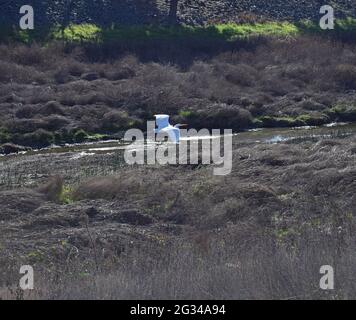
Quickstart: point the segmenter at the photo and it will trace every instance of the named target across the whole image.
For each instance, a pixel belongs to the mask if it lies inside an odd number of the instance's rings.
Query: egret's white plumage
[[[165,115],[161,114],[159,115],[155,115],[157,129],[155,129],[155,134],[163,133],[167,134],[170,140],[174,143],[179,143],[180,139],[180,134],[179,125],[173,126],[169,124],[169,115]]]

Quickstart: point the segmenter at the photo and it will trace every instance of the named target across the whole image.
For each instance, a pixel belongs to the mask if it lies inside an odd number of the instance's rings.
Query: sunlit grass
[[[146,26],[116,27],[106,29],[102,29],[94,25],[89,24],[77,25],[71,25],[63,30],[56,30],[53,35],[55,39],[59,39],[67,41],[82,41],[86,42],[97,41],[124,40],[176,39],[193,38],[222,39],[226,41],[231,41],[239,38],[243,38],[251,36],[269,35],[274,36],[286,36],[290,35],[294,36],[298,34],[298,28],[293,24],[285,22],[283,23],[271,22],[260,24],[245,24],[241,25],[233,24],[223,24],[204,27],[190,27],[186,26],[172,27]]]
[[[206,39],[219,39],[225,41],[233,41],[238,39],[259,36],[294,37],[300,34],[309,33],[352,39],[356,32],[356,19],[351,18],[340,20],[336,20],[334,30],[322,30],[318,24],[310,21],[303,21],[294,23],[286,22],[271,22],[248,24],[236,24],[235,23],[210,25],[205,27],[179,26],[168,27],[170,26],[118,26],[114,25],[108,28],[102,28],[94,24],[72,24],[64,28],[60,26],[55,26],[48,30],[28,30],[14,31],[6,36],[4,31],[1,35],[1,39],[10,38],[27,43],[34,41],[47,42],[53,40],[62,40],[68,42],[91,43],[117,41],[144,40],[153,40],[157,39],[161,40]]]
[[[64,186],[63,185],[62,190],[59,196],[59,203],[64,204],[69,204],[74,202],[73,195],[73,188],[70,186]]]
[[[336,20],[334,30],[322,30],[318,23],[307,20],[294,23],[288,22],[275,22],[253,23],[237,24],[233,23],[212,25],[203,27],[181,26],[170,27],[166,26],[122,26],[114,25],[108,28],[103,28],[94,24],[87,23],[81,24],[71,24],[64,28],[58,25],[49,29],[21,30],[3,28],[0,34],[0,40],[7,40],[11,39],[26,43],[35,41],[40,42],[48,42],[54,40],[61,40],[67,42],[90,43],[105,43],[119,41],[162,40],[186,40],[188,39],[232,41],[243,38],[262,36],[287,37],[295,37],[301,34],[316,34],[322,36],[329,36],[340,37],[340,39],[356,39],[356,18],[346,18],[348,19]]]
[[[55,39],[60,39],[68,41],[81,42],[81,41],[85,42],[89,42],[99,40],[102,32],[101,28],[93,24],[72,24],[67,27],[63,29],[56,27],[52,32],[52,37]]]
[[[247,24],[243,24],[239,25],[235,24],[227,24],[214,26],[219,33],[221,35],[225,38],[231,39],[232,40],[239,37],[244,37],[265,35],[278,36],[294,36],[298,34],[299,30],[294,24],[286,22],[281,23],[275,22],[267,22],[269,23]]]

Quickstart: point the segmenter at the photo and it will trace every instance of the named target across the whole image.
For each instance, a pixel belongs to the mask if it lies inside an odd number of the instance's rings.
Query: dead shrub
[[[17,110],[16,109],[15,116],[20,119],[25,118],[32,118],[36,113],[36,107],[34,106],[25,106],[21,108]]]
[[[124,68],[120,68],[113,70],[105,72],[105,77],[110,80],[113,81],[127,79],[131,78],[135,76],[135,74],[134,70],[131,69],[126,67],[122,67]]]
[[[74,96],[75,104],[80,105],[90,105],[95,104],[101,102],[106,102],[106,98],[104,94],[101,92],[91,92],[85,94],[79,95]]]
[[[22,45],[13,46],[12,51],[12,57],[13,61],[19,64],[24,65],[30,66],[43,64],[44,60],[44,49],[39,46],[40,45],[34,44],[30,46]]]
[[[2,61],[0,61],[0,82],[2,83],[6,83],[10,81],[12,77],[11,76],[12,70],[11,66],[7,63]]]
[[[63,84],[71,81],[72,79],[70,74],[68,70],[67,69],[59,68],[54,72],[53,77],[58,84]]]
[[[26,189],[21,190],[10,190],[0,193],[0,200],[4,209],[6,206],[6,211],[4,210],[0,211],[0,216],[1,220],[15,219],[13,218],[17,216],[24,214],[28,214],[32,212],[38,208],[45,200],[42,194],[39,193],[32,190]]]
[[[113,132],[120,130],[124,130],[128,128],[129,127],[132,120],[130,118],[126,112],[122,111],[111,111],[109,112],[104,114],[103,119],[102,129],[105,130]]]
[[[40,193],[45,195],[46,199],[50,201],[57,202],[59,201],[63,188],[64,179],[60,176],[56,175],[57,176],[50,177],[47,182],[42,185],[42,186],[38,187],[36,191]]]
[[[348,64],[341,64],[343,65],[338,65],[335,69],[334,73],[334,77],[338,84],[346,89],[356,89],[356,66]]]
[[[225,74],[225,79],[230,82],[236,85],[245,86],[252,86],[255,82],[258,75],[257,71],[251,66],[244,64],[238,64],[240,65],[232,66],[234,65],[229,65],[223,73]]]
[[[77,200],[86,199],[104,199],[108,200],[113,199],[124,199],[133,195],[139,192],[142,181],[140,181],[139,177],[125,176],[119,176],[115,177],[98,177],[90,179],[86,181],[81,184],[74,190],[73,194],[73,198]]]
[[[286,66],[283,71],[283,76],[289,78],[300,80],[308,83],[312,81],[313,81],[315,75],[313,71],[313,67],[301,63],[297,63],[295,64],[291,64]]]
[[[53,114],[49,116],[42,119],[47,122],[46,129],[50,131],[55,131],[63,128],[68,124],[71,122],[65,117],[58,115]]]
[[[139,76],[138,80],[151,85],[151,86],[166,85],[170,83],[176,83],[178,75],[177,68],[173,66],[169,65],[163,65],[156,63],[149,63],[144,65]]]
[[[47,128],[48,124],[45,120],[36,118],[37,119],[16,119],[9,122],[8,127],[11,132],[16,133],[24,133],[33,132],[40,128],[44,129]]]
[[[59,102],[55,101],[48,101],[48,102],[44,104],[44,105],[37,109],[37,113],[43,115],[47,116],[56,114],[60,115],[64,115],[64,111],[63,108]]]
[[[82,75],[86,70],[86,66],[84,64],[74,60],[75,61],[69,61],[66,65],[65,67],[69,74],[69,75],[78,77]]]
[[[34,88],[31,93],[26,99],[27,104],[28,103],[35,104],[42,104],[47,102],[53,100],[54,96],[54,94],[52,90],[48,90],[48,87],[40,87],[38,88]]]
[[[242,198],[232,198],[226,197],[223,201],[218,203],[213,206],[205,224],[208,228],[225,226],[228,223],[241,223],[245,221],[249,216],[251,209],[248,203]]]
[[[138,62],[136,58],[132,56],[127,56],[117,62],[107,66],[106,70],[103,72],[105,77],[110,80],[113,81],[119,80],[128,79],[135,77],[139,69],[139,65]]]
[[[58,95],[58,99],[61,104],[65,106],[74,106],[76,103],[77,92],[73,90],[68,90],[70,91],[62,92]]]
[[[229,106],[225,104],[212,104],[207,108],[198,112],[195,112],[187,119],[193,127],[201,128],[216,129],[220,128],[236,130],[246,128],[251,124],[252,118],[251,113],[245,109],[234,106]]]
[[[312,100],[304,100],[297,104],[297,107],[303,109],[303,110],[312,111],[318,111],[325,110],[326,108],[326,106],[322,104]]]
[[[54,135],[53,133],[43,129],[39,129],[35,130],[31,130],[31,132],[25,134],[21,137],[20,137],[18,142],[23,145],[28,146],[35,148],[44,148],[49,146],[54,143]]]
[[[289,92],[294,91],[292,85],[289,83],[287,83],[280,78],[279,77],[269,76],[265,76],[261,82],[262,90],[274,96],[283,96],[285,95]]]
[[[42,73],[38,71],[34,68],[27,66],[17,65],[17,64],[0,61],[0,82],[5,83],[12,82],[25,83],[29,83],[38,81],[41,82],[45,81]]]
[[[225,187],[221,185],[214,190],[210,196],[213,198],[215,203],[221,202],[230,197],[238,199],[242,198],[247,200],[258,201],[253,204],[257,205],[271,201],[274,202],[278,201],[276,193],[274,190],[266,186],[260,184],[250,183],[237,183],[232,189],[230,185],[228,185]],[[230,181],[233,183],[236,181]]]

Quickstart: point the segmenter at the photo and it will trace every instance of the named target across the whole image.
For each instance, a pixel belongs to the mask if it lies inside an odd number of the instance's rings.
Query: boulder
[[[28,148],[13,144],[14,143],[4,143],[0,148],[0,153],[7,155],[9,154],[16,153],[23,151],[27,151],[31,149],[29,148]]]

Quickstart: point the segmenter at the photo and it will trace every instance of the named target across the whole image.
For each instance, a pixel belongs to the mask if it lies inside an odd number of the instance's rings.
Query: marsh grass
[[[76,160],[69,163],[65,155],[50,163],[44,158],[27,159],[7,168],[23,170],[22,185],[40,185],[44,195],[58,194],[55,180],[50,184],[46,176],[54,172],[64,176],[65,185],[72,187],[62,192],[62,197],[71,201],[46,200],[28,189],[0,192],[4,205],[2,213],[8,219],[13,219],[11,232],[32,237],[34,227],[38,236],[21,256],[21,245],[6,234],[0,240],[0,296],[6,299],[17,297],[18,265],[31,262],[38,273],[35,291],[23,299],[265,299],[351,299],[355,297],[355,212],[354,208],[355,168],[354,142],[352,137],[341,138],[335,133],[335,138],[321,139],[317,142],[304,140],[296,144],[282,143],[278,144],[244,145],[235,140],[233,172],[227,177],[213,177],[209,167],[155,166],[114,167],[115,158],[109,155]],[[326,292],[319,289],[321,265],[333,265],[337,281],[335,290]],[[48,228],[54,231],[55,238],[46,236]],[[145,218],[140,225],[136,223],[137,218]],[[84,212],[88,217],[82,223]]]
[[[247,226],[243,229],[232,226],[224,230],[224,234],[203,233],[192,238],[171,244],[163,238],[159,242],[150,244],[140,248],[125,248],[119,257],[107,259],[100,253],[91,253],[85,261],[71,260],[65,269],[44,269],[36,279],[36,288],[26,299],[177,299],[276,299],[288,300],[309,299],[352,299],[355,295],[355,270],[354,239],[345,237],[346,243],[333,240],[331,235],[322,234],[310,228],[301,233],[294,243],[289,244],[281,235],[276,239],[256,230],[242,241],[236,238],[236,233],[241,236],[249,231]],[[333,266],[337,280],[335,290],[324,291],[319,288],[320,267],[325,264]],[[17,299],[16,290],[7,290],[0,295],[7,299]],[[254,240],[249,244],[248,239]]]

